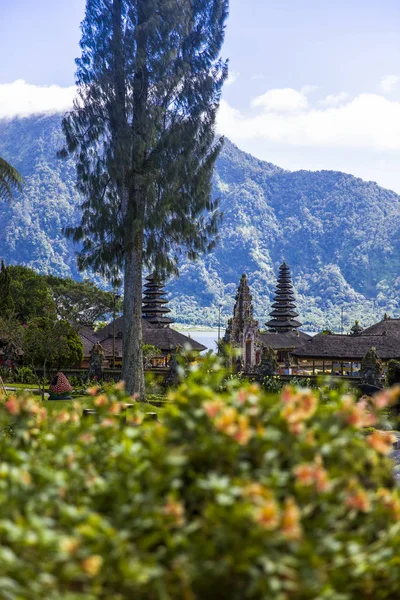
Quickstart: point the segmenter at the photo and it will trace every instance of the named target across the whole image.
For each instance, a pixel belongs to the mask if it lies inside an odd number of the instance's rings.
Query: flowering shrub
[[[170,406],[163,412],[162,423],[147,419],[142,404],[125,411],[125,403],[130,402],[121,384],[101,392],[94,386],[90,391],[99,415],[83,418],[78,404],[49,415],[33,398],[9,396],[0,406],[0,584],[0,596],[9,599],[41,598],[71,600],[103,598],[151,600],[336,599],[396,599],[400,583],[397,554],[400,541],[400,498],[393,478],[390,454],[393,438],[390,432],[380,430],[380,410],[397,400],[397,390],[382,393],[373,403],[355,403],[352,397],[332,390],[330,403],[321,403],[317,392],[286,387],[280,398],[266,395],[257,384],[228,380],[223,386],[225,371],[208,356],[204,365],[192,365],[185,381],[170,394]],[[375,426],[372,435],[364,436],[362,428]]]

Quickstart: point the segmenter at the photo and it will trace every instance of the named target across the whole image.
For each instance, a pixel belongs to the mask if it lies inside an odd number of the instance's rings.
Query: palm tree
[[[17,190],[19,191],[22,189],[23,179],[19,172],[7,162],[7,161],[0,157],[0,200],[11,200],[12,198],[13,191]]]

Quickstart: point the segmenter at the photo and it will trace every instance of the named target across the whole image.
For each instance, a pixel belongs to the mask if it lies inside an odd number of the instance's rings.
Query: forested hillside
[[[284,258],[292,268],[301,317],[306,329],[338,328],[343,305],[346,328],[358,317],[365,326],[386,312],[396,316],[400,311],[400,196],[373,183],[338,172],[288,172],[246,154],[227,141],[215,173],[214,192],[220,199],[220,206],[224,216],[218,243],[213,253],[195,263],[182,262],[180,279],[171,281],[168,286],[175,319],[194,324],[215,324],[220,302],[224,319],[231,313],[238,282],[243,271],[248,274],[257,315],[263,323],[268,312],[279,264]],[[20,170],[27,182],[24,192],[10,205],[0,206],[0,255],[9,263],[27,265],[41,272],[78,277],[73,246],[62,234],[62,227],[79,218],[79,199],[74,187],[75,170],[72,160],[63,161],[56,159],[56,151],[63,143],[59,115],[0,121],[0,154]]]

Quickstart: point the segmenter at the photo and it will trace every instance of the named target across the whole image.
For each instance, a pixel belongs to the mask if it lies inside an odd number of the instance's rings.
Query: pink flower
[[[385,455],[390,453],[392,451],[394,442],[396,441],[396,436],[390,432],[384,431],[379,431],[377,430],[368,436],[367,440],[368,444],[378,452]]]
[[[11,395],[5,403],[4,405],[8,412],[13,415],[18,415],[20,412],[21,408],[19,403],[14,395]]]

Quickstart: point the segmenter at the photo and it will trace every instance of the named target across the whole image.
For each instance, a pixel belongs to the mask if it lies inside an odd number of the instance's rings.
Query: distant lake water
[[[206,346],[207,350],[211,350],[216,353],[217,346],[216,345],[218,337],[218,330],[201,331],[193,329],[193,330],[190,329],[186,330],[181,330],[181,333],[193,339]],[[225,334],[221,327],[221,337]]]

